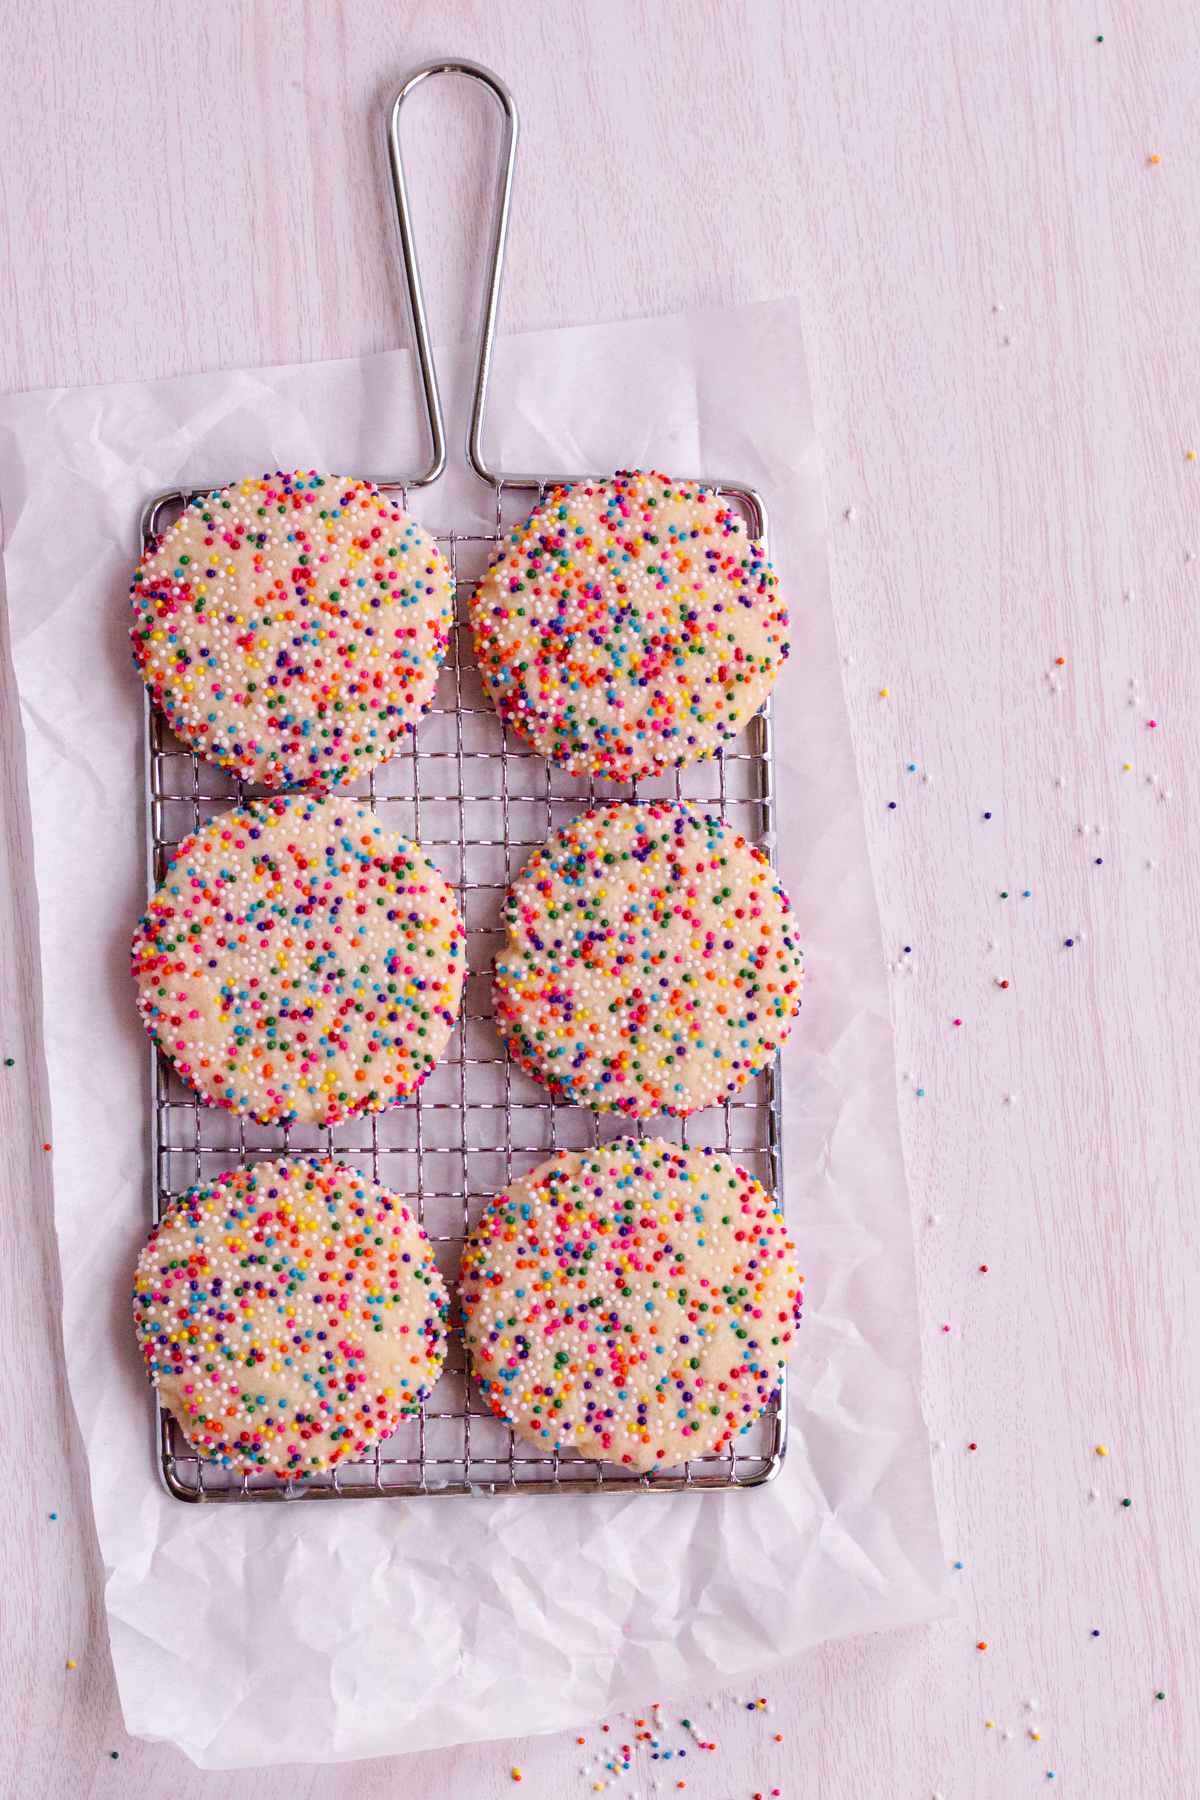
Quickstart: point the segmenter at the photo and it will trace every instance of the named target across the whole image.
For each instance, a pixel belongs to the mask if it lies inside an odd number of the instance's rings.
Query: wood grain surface
[[[676,1724],[663,1737],[689,1757],[654,1764],[642,1748],[612,1793],[664,1796],[686,1779],[688,1800],[879,1800],[1039,1794],[1184,1798],[1200,1791],[1197,1628],[1198,1318],[1197,611],[1200,588],[1200,243],[1200,16],[1186,0],[652,0],[241,1],[3,1],[0,130],[0,383],[13,390],[362,354],[403,340],[390,199],[376,131],[380,103],[397,77],[434,53],[464,53],[497,68],[517,90],[524,130],[501,328],[515,331],[800,295],[828,502],[834,601],[894,995],[897,1064],[922,1292],[927,1408],[947,1554],[961,1564],[961,1616],[936,1628],[832,1644],[762,1678],[758,1691],[698,1703],[692,1721],[712,1753]],[[0,956],[3,1350],[7,1450],[0,1557],[4,1795],[61,1800],[500,1800],[519,1764],[530,1800],[588,1795],[633,1721],[598,1732],[336,1767],[201,1774],[173,1749],[124,1736],[111,1673],[82,1454],[63,1379],[38,1043],[35,931],[20,743],[6,662]],[[494,129],[483,95],[447,82],[412,101],[413,183],[437,338],[470,332]]]

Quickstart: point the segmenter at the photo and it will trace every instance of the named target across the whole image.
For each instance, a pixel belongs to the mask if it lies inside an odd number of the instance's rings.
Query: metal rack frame
[[[210,1105],[185,1084],[155,1045],[151,1045],[152,1221],[190,1187],[264,1158],[336,1156],[403,1194],[424,1225],[455,1304],[462,1244],[489,1198],[558,1149],[594,1147],[615,1137],[653,1135],[727,1152],[778,1195],[782,1177],[778,1065],[755,1078],[735,1099],[687,1118],[637,1121],[562,1104],[511,1062],[492,1022],[490,969],[504,936],[501,915],[506,888],[535,848],[591,800],[619,798],[683,800],[721,814],[753,842],[774,848],[774,797],[770,702],[731,749],[705,763],[630,786],[568,776],[508,733],[488,699],[476,666],[467,611],[470,593],[503,534],[506,501],[519,500],[524,512],[565,477],[498,474],[483,456],[486,401],[517,141],[517,115],[512,96],[495,75],[467,61],[437,61],[412,73],[388,109],[388,147],[430,444],[429,465],[416,476],[378,480],[407,507],[409,491],[432,485],[446,467],[445,431],[423,300],[399,143],[399,116],[405,98],[430,75],[455,72],[482,83],[502,107],[504,131],[466,455],[494,496],[494,525],[488,531],[433,533],[449,561],[457,601],[450,648],[431,711],[400,751],[356,787],[390,827],[422,844],[454,888],[468,934],[468,969],[460,1018],[444,1056],[415,1096],[399,1105],[334,1126],[265,1126]],[[538,1451],[494,1416],[468,1371],[460,1334],[452,1328],[444,1370],[431,1398],[366,1458],[302,1480],[234,1472],[202,1459],[155,1396],[155,1454],[167,1492],[189,1503],[242,1503],[451,1494],[530,1494],[709,1491],[758,1486],[779,1472],[787,1442],[783,1386],[760,1419],[727,1450],[644,1476],[568,1453]],[[146,694],[147,872],[150,895],[158,888],[180,841],[222,811],[262,793],[190,752],[153,710]],[[143,541],[148,549],[169,516],[212,485],[156,495],[142,514]],[[752,489],[713,483],[743,510],[753,536],[765,536],[765,509]]]

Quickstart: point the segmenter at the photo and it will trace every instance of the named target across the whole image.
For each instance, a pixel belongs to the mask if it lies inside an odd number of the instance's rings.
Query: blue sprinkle
[[[955,1562],[954,1568],[960,1571],[963,1569],[964,1565],[962,1561]]]
[[[989,811],[990,812],[985,812],[983,816],[985,820],[990,820],[993,814]]]
[[[915,772],[916,766],[915,764],[910,764],[908,767],[910,772]]]
[[[57,1512],[49,1514],[49,1516],[51,1521],[56,1521],[58,1518]]]
[[[1074,939],[1066,939],[1065,942],[1065,947],[1073,947],[1074,943]]]
[[[898,804],[894,801],[889,803],[889,810],[895,810]]]
[[[924,1097],[926,1091],[922,1088],[918,1088],[916,1092],[917,1092],[917,1097]]]

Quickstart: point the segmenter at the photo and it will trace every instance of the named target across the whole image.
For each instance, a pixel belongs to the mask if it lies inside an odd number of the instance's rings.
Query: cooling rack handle
[[[482,480],[496,487],[502,480],[487,467],[483,452],[483,434],[495,328],[501,288],[518,133],[518,118],[514,97],[501,79],[485,67],[467,59],[437,59],[416,69],[402,82],[389,105],[387,117],[388,150],[396,202],[404,268],[431,445],[430,460],[423,474],[408,478],[407,486],[429,486],[443,473],[446,461],[444,420],[430,340],[399,138],[400,111],[406,99],[423,81],[438,74],[459,74],[476,81],[491,93],[502,110],[503,132],[491,228],[491,244],[477,350],[475,379],[466,450],[471,467]]]
[[[432,484],[444,471],[446,460],[444,420],[429,335],[399,138],[400,111],[411,92],[431,76],[456,73],[478,82],[493,96],[502,113],[502,137],[492,215],[490,251],[477,346],[474,385],[466,444],[467,460],[478,478],[496,489],[536,490],[542,496],[551,488],[604,478],[593,473],[564,475],[503,473],[490,469],[485,457],[483,439],[495,333],[502,282],[518,136],[518,113],[512,93],[499,77],[482,65],[462,57],[432,60],[413,71],[399,86],[387,111],[387,137],[409,301],[427,416],[431,450],[429,465],[421,475],[404,478],[403,486],[416,487]],[[753,539],[766,541],[766,508],[759,493],[743,484],[719,481],[712,484],[721,495],[741,501]]]

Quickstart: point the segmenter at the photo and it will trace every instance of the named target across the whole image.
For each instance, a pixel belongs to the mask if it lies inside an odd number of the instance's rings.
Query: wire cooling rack
[[[506,129],[468,448],[470,463],[495,492],[493,527],[471,533],[435,532],[455,580],[456,618],[432,709],[399,752],[351,791],[368,798],[386,826],[421,844],[454,888],[467,932],[468,962],[460,1019],[441,1060],[412,1100],[334,1126],[266,1126],[208,1104],[184,1083],[156,1046],[151,1051],[153,1222],[187,1189],[264,1158],[334,1156],[402,1195],[424,1225],[451,1296],[451,1326],[444,1370],[429,1400],[366,1457],[301,1480],[226,1470],[200,1457],[155,1398],[155,1446],[160,1473],[170,1494],[188,1502],[243,1503],[452,1494],[529,1494],[707,1491],[758,1486],[779,1472],[787,1438],[783,1387],[754,1426],[723,1451],[643,1476],[568,1452],[537,1450],[494,1416],[468,1371],[457,1316],[458,1271],[464,1243],[491,1197],[558,1150],[590,1148],[633,1133],[726,1152],[777,1196],[781,1179],[779,1070],[770,1067],[727,1103],[680,1120],[663,1117],[637,1121],[559,1103],[510,1060],[493,1023],[490,968],[504,937],[502,910],[508,886],[537,847],[594,799],[686,800],[771,851],[775,840],[770,702],[725,752],[707,763],[630,786],[566,775],[505,730],[479,678],[467,614],[468,600],[503,534],[558,478],[500,477],[482,461],[483,413],[516,143],[516,113],[504,84],[475,64],[441,62],[414,73],[397,94],[390,112],[390,146],[412,313],[430,429],[431,460],[424,475],[378,484],[402,499],[438,478],[445,461],[444,435],[399,158],[397,123],[401,101],[428,74],[453,71],[482,81],[501,103]],[[232,806],[265,793],[192,754],[147,702],[147,836],[149,893],[158,888],[180,841]],[[146,509],[142,532],[147,548],[190,493],[159,495]],[[754,536],[764,536],[765,522],[758,495],[728,483],[719,490],[744,510]]]

